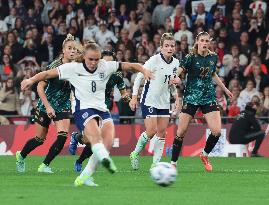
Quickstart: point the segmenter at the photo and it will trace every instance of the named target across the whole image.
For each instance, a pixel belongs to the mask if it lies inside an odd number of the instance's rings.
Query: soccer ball
[[[155,183],[161,186],[165,187],[171,185],[176,180],[177,172],[175,168],[170,163],[164,162],[160,162],[156,164],[156,166],[150,169],[150,173],[151,177]]]

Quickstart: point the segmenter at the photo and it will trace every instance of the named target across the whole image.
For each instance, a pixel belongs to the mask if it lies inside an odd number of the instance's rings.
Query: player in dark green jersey
[[[38,172],[53,173],[49,165],[52,160],[60,153],[66,141],[69,129],[70,123],[70,112],[71,108],[70,97],[71,88],[69,83],[66,81],[61,81],[57,78],[53,78],[46,81],[39,82],[37,90],[40,98],[38,102],[35,115],[36,135],[35,137],[27,141],[23,148],[21,152],[17,151],[16,156],[17,161],[16,163],[18,172],[25,172],[25,159],[28,154],[36,148],[44,143],[46,136],[52,119],[55,123],[58,135],[56,140],[52,145],[42,164],[38,167]],[[78,44],[74,41],[74,37],[69,33],[63,43],[63,57],[57,59],[52,62],[48,67],[48,69],[53,69],[65,63],[73,61],[78,57],[77,49],[76,45]]]
[[[213,84],[213,81],[223,89],[227,95],[231,98],[232,94],[224,85],[216,73],[216,66],[218,58],[216,53],[211,52],[208,48],[210,41],[210,35],[206,32],[202,32],[197,35],[195,44],[192,50],[180,63],[180,67],[178,71],[179,76],[183,72],[185,71],[187,80],[183,97],[183,105],[181,113],[179,115],[179,123],[177,133],[174,139],[171,163],[176,167],[176,165],[181,149],[184,137],[190,122],[193,118],[197,110],[201,108],[211,133],[208,138],[204,149],[200,155],[200,157],[204,165],[206,171],[212,171],[212,166],[208,159],[208,154],[212,151],[218,140],[221,134],[221,118],[219,108],[216,99],[215,88]]]
[[[108,81],[106,85],[105,96],[105,102],[109,110],[112,110],[113,101],[111,98],[111,93],[112,93],[115,86],[118,88],[124,101],[129,102],[131,99],[129,95],[127,93],[125,84],[123,80],[123,76],[122,72],[119,71],[113,74],[112,74]],[[77,173],[82,171],[82,164],[85,159],[89,158],[92,154],[91,148],[90,144],[86,143],[86,145],[83,150],[81,154],[74,164],[74,169]],[[76,154],[77,146],[78,142],[79,142],[84,145],[83,135],[77,132],[73,132],[71,138],[71,142],[69,146],[69,150],[72,155]],[[116,60],[115,54],[113,52],[109,51],[103,51],[102,54],[102,58],[106,60],[107,61],[111,61]]]

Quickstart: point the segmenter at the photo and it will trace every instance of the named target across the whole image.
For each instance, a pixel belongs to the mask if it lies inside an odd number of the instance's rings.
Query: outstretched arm
[[[122,62],[121,64],[122,66],[122,70],[128,70],[133,69],[137,71],[138,72],[139,72],[143,73],[145,80],[148,80],[152,78],[153,76],[152,77],[152,72],[146,69],[144,69],[144,68],[141,64],[137,63]]]
[[[221,80],[215,72],[212,76],[213,80],[217,83],[216,84],[220,86],[228,96],[230,98],[234,97],[233,96],[233,95],[226,87],[222,82]]]
[[[58,68],[55,68],[53,69],[41,72],[28,79],[22,81],[21,84],[21,89],[23,90],[27,90],[29,88],[35,83],[42,81],[44,81],[51,78],[55,78],[59,76],[57,69]]]

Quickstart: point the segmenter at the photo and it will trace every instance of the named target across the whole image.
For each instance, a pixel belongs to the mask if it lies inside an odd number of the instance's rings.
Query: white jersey
[[[170,109],[170,91],[169,80],[173,78],[176,74],[176,72],[179,66],[179,60],[173,57],[170,62],[166,62],[162,54],[156,54],[149,59],[144,65],[144,68],[152,71],[155,78],[145,82],[140,102],[147,106],[151,106],[158,109]],[[133,95],[137,95],[140,82],[143,77],[143,73],[139,73],[136,78],[134,85],[133,91]]]
[[[85,63],[79,63],[75,62],[69,63],[64,64],[58,67],[59,79],[62,80],[67,80],[71,83],[72,87],[73,94],[72,103],[72,111],[73,113],[79,110],[90,108],[96,109],[104,112],[108,111],[107,107],[105,103],[105,91],[107,82],[112,74],[118,70],[119,66],[119,62],[113,61],[106,61],[101,59],[98,64],[97,68],[94,72],[90,72],[86,67]]]

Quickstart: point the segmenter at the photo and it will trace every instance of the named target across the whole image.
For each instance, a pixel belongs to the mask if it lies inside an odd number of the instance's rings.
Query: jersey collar
[[[171,57],[170,61],[167,61],[162,53],[160,53],[161,58],[168,64],[172,63],[173,59],[173,57]]]
[[[83,63],[83,66],[86,71],[92,74],[98,69],[96,68],[93,70],[92,71],[87,68],[85,61],[81,62]]]

